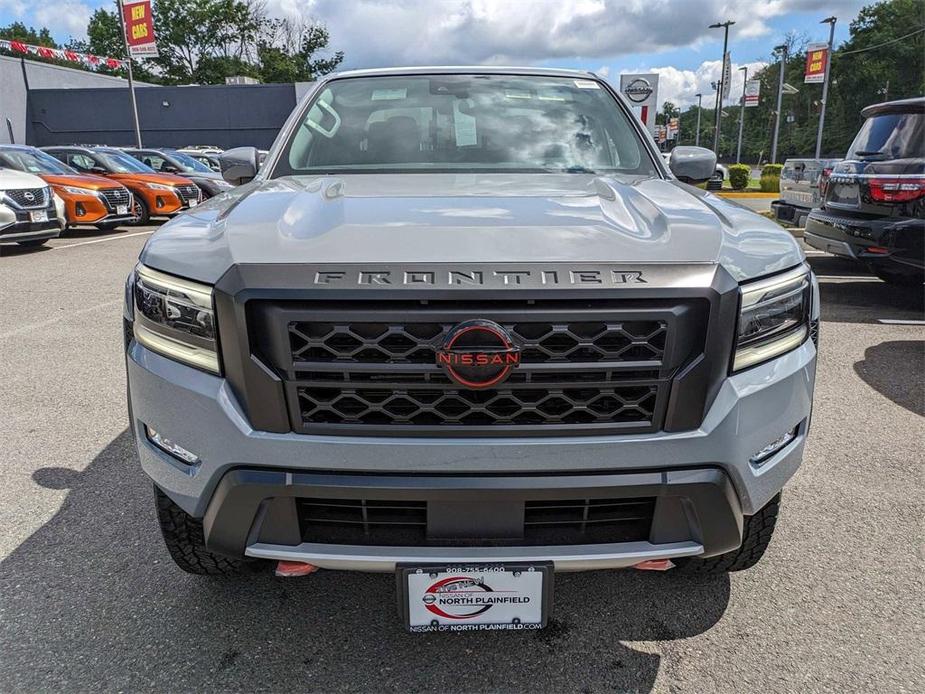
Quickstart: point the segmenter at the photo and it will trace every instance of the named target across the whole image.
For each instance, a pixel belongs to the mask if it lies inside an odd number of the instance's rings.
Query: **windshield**
[[[388,172],[539,172],[655,174],[656,169],[627,116],[606,89],[596,80],[553,77],[493,75],[434,75],[426,76],[353,78],[332,81],[314,100],[280,157],[272,176],[306,173]]]
[[[184,153],[176,151],[168,151],[169,158],[184,172],[189,173],[201,172],[204,173],[212,173],[211,169],[203,163]]]
[[[925,158],[925,114],[917,113],[891,113],[870,117],[865,121],[848,151],[846,159],[874,159],[878,160],[916,158]]]
[[[94,154],[110,172],[117,173],[156,173],[153,169],[145,165],[129,155],[122,152],[102,151],[98,151]]]
[[[33,151],[27,150],[0,150],[0,166],[35,174],[77,175],[76,171],[46,153],[37,150]]]

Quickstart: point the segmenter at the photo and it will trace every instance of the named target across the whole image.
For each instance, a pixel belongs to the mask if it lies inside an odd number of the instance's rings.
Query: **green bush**
[[[750,166],[743,164],[735,164],[728,167],[730,186],[735,190],[744,190],[748,186],[750,175]]]
[[[761,175],[762,177],[770,175],[771,176],[775,176],[779,178],[781,174],[783,166],[782,164],[767,164],[762,167]]]
[[[779,192],[780,188],[780,175],[766,174],[762,173],[762,174],[759,180],[760,184],[760,190],[763,192]]]

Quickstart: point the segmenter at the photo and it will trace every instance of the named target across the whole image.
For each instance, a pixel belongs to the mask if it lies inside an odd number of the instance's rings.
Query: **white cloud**
[[[685,108],[697,102],[696,94],[701,92],[703,106],[712,108],[715,102],[715,90],[710,84],[720,79],[722,60],[704,62],[694,70],[681,70],[674,67],[653,67],[638,71],[659,73],[659,92],[658,101],[659,107],[667,100]],[[742,94],[744,73],[738,70],[742,67],[747,67],[750,76],[767,64],[759,61],[737,64],[734,60],[731,65],[732,75],[729,96],[725,101],[726,104],[737,104]],[[614,83],[619,85],[619,78],[614,78]]]
[[[55,2],[44,2],[38,5],[32,13],[36,25],[46,27],[56,36],[64,35],[68,36],[81,37],[85,36],[88,22],[92,12],[91,8],[85,3],[77,0],[59,0]]]
[[[732,40],[770,34],[769,20],[793,12],[809,11],[822,13],[837,7],[842,16],[859,8],[865,0],[759,0],[753,3],[736,0],[350,0],[265,0],[270,11],[291,17],[314,18],[328,25],[334,47],[346,51],[345,67],[370,67],[392,65],[510,63],[529,63],[566,58],[588,59],[656,52],[694,46],[719,37],[719,31],[706,28],[709,23],[726,18],[737,21],[731,33]]]

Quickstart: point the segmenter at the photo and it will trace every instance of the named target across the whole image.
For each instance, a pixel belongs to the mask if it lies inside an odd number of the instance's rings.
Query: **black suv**
[[[874,274],[887,282],[906,285],[921,284],[925,278],[925,97],[872,105],[862,110],[865,121],[850,147],[845,160],[836,164],[824,186],[821,208],[813,210],[808,217],[805,232],[805,241],[815,248],[866,263]]]

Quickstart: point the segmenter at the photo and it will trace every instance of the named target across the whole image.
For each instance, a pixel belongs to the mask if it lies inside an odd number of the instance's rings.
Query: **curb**
[[[730,198],[743,198],[766,199],[776,199],[780,197],[780,193],[770,192],[761,192],[733,191],[722,190],[718,191],[712,191],[718,196]]]

